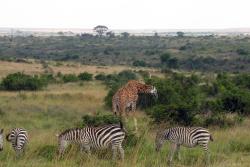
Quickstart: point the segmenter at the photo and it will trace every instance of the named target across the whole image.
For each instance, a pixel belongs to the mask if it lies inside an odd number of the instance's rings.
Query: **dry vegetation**
[[[30,62],[28,63],[9,62],[7,61],[0,61],[0,78],[1,78],[9,74],[17,72],[23,72],[27,74],[40,74],[45,72],[46,71],[56,74],[60,72],[63,74],[78,74],[82,72],[88,72],[94,74],[103,73],[107,74],[116,73],[122,72],[121,71],[129,69],[130,70],[144,70],[148,71],[152,74],[155,75],[162,76],[158,70],[151,68],[136,67],[118,66],[101,66],[87,65],[83,65],[78,63],[74,63],[66,62],[68,63],[62,62],[57,62],[51,61],[45,62],[48,67],[43,67],[43,63],[35,61],[31,59],[30,59],[26,61]]]
[[[166,158],[169,147],[168,143],[158,155],[154,150],[154,137],[157,126],[152,124],[150,119],[141,111],[137,116],[139,119],[139,128],[141,137],[138,144],[134,148],[128,147],[125,150],[125,162],[110,162],[111,152],[97,152],[89,157],[84,154],[80,154],[76,147],[71,148],[62,160],[58,160],[56,155],[57,141],[55,134],[62,131],[64,129],[79,126],[83,115],[88,113],[93,114],[98,111],[105,112],[111,112],[104,107],[103,99],[107,93],[106,87],[98,81],[93,81],[89,82],[85,82],[81,85],[77,83],[49,85],[49,87],[43,90],[34,92],[25,91],[17,92],[0,91],[0,127],[5,129],[5,133],[13,127],[23,127],[28,130],[30,138],[30,142],[25,155],[16,160],[14,153],[9,143],[4,143],[4,151],[0,153],[0,167],[25,166],[57,167],[80,166],[89,166],[108,167],[112,166],[135,167],[161,167],[166,166]],[[210,145],[211,151],[211,166],[218,167],[248,167],[250,163],[250,143],[249,136],[250,120],[245,120],[243,124],[235,127],[224,129],[219,129],[214,127],[210,127],[212,133],[215,141]],[[189,149],[181,148],[182,161],[175,160],[175,166],[181,167],[188,166],[199,167],[204,166],[204,157],[200,148]],[[42,66],[38,64],[25,64],[0,62],[0,75],[3,76],[9,73],[20,71],[24,71],[31,74],[43,72]],[[107,73],[121,70],[126,67],[109,67],[101,68],[89,66],[73,67],[61,66],[63,67],[51,67],[61,71],[57,68],[63,68],[62,71],[66,72],[75,69],[91,72],[101,71]]]

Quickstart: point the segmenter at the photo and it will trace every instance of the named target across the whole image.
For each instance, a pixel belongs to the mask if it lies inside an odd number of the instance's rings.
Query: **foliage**
[[[93,30],[101,37],[107,30],[108,32],[108,27],[107,27],[103,25],[99,25],[95,27],[94,28]]]
[[[62,76],[62,79],[64,83],[72,82],[76,82],[80,79],[74,74],[66,74]]]
[[[165,53],[160,56],[161,62],[163,66],[164,69],[164,67],[171,68],[178,68],[179,66],[179,60],[177,58],[173,57],[172,56],[169,52],[167,52]]]
[[[109,32],[104,36],[105,32],[101,32],[102,39],[92,34],[78,34],[74,36],[48,36],[42,37],[22,36],[13,36],[11,42],[11,48],[10,45],[10,38],[2,36],[0,38],[1,43],[0,48],[0,59],[6,61],[15,61],[19,62],[28,59],[36,59],[43,60],[41,62],[44,68],[48,68],[47,60],[62,60],[79,62],[83,64],[106,65],[130,65],[137,60],[142,60],[150,67],[159,67],[164,64],[164,68],[177,68],[184,70],[210,71],[214,72],[223,71],[237,72],[239,71],[250,72],[250,59],[249,55],[250,47],[250,40],[246,37],[223,37],[203,36],[196,37],[192,36],[184,36],[180,38],[179,37],[171,36],[166,37],[161,35],[156,36],[137,36],[125,34],[113,36],[113,32]],[[171,58],[177,58],[170,60],[176,64],[170,67],[171,63],[162,63],[160,56],[165,53],[171,53]]]
[[[146,66],[146,62],[142,60],[137,60],[133,62],[133,66],[140,67],[145,67]]]
[[[187,125],[193,125],[195,124],[207,126],[211,124],[221,126],[229,126],[240,122],[238,118],[232,119],[227,118],[226,114],[233,113],[240,116],[243,115],[249,115],[250,109],[250,92],[246,85],[246,81],[248,81],[248,75],[231,76],[225,73],[221,73],[209,84],[199,84],[205,81],[197,75],[185,76],[181,74],[169,74],[167,79],[154,78],[147,81],[157,87],[159,97],[156,104],[150,109],[145,111],[157,122],[169,122],[175,124],[175,123]],[[208,114],[210,116],[204,116]]]
[[[8,90],[38,90],[48,85],[48,80],[47,78],[36,76],[38,75],[32,76],[28,75],[18,72],[19,73],[15,73],[7,75],[4,79],[3,77],[2,84],[3,89]]]
[[[87,73],[89,72],[83,72],[85,73],[80,73],[78,76],[79,80],[84,81],[91,81],[93,78],[93,74]]]
[[[105,81],[106,79],[106,75],[103,73],[99,73],[101,74],[97,74],[95,77],[96,80]]]
[[[85,126],[93,126],[98,127],[96,126],[101,126],[109,124],[119,124],[119,118],[113,115],[101,114],[99,111],[97,114],[93,116],[89,115],[84,115],[82,118],[82,124],[83,128]]]
[[[184,37],[184,32],[179,31],[176,33],[178,37]]]

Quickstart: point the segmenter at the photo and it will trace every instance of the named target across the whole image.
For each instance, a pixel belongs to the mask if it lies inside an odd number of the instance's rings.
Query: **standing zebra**
[[[0,129],[0,151],[4,150],[3,149],[3,129]]]
[[[24,152],[25,147],[28,142],[28,135],[26,130],[21,128],[14,128],[14,130],[13,128],[9,134],[7,134],[6,139],[7,141],[12,143],[12,146],[15,151],[18,157],[22,152]]]
[[[175,152],[176,150],[178,154],[178,159],[180,159],[180,157],[179,150],[181,145],[192,148],[198,145],[202,147],[206,154],[207,160],[207,164],[209,161],[209,155],[208,146],[209,140],[213,141],[212,135],[211,135],[207,129],[200,127],[173,127],[175,128],[170,128],[163,131],[157,133],[155,140],[156,149],[157,153],[161,148],[165,141],[168,140],[172,143],[171,148],[168,159],[168,164],[169,162],[170,166]]]
[[[72,143],[76,143],[81,145],[81,151],[86,150],[87,153],[90,154],[90,150],[91,148],[95,148],[99,149],[102,148],[106,148],[109,146],[111,146],[113,153],[113,160],[117,159],[116,158],[117,150],[119,150],[121,157],[122,161],[124,158],[124,151],[122,147],[122,143],[125,137],[125,131],[123,128],[122,122],[120,122],[120,126],[118,125],[109,125],[98,127],[87,127],[80,129],[79,128],[73,129],[69,129],[65,131],[58,136],[59,141],[59,155],[61,156],[64,152],[67,147],[68,144]]]

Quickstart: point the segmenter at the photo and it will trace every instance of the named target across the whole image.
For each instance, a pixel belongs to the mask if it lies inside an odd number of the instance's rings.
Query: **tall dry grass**
[[[25,155],[17,159],[9,143],[5,143],[3,152],[0,152],[0,167],[26,166],[43,167],[86,166],[111,167],[115,166],[122,167],[161,167],[166,166],[166,160],[169,149],[169,143],[166,143],[162,151],[159,153],[154,152],[154,138],[157,128],[143,112],[139,112],[137,115],[139,127],[139,141],[135,147],[129,147],[125,145],[125,162],[117,161],[114,162],[110,160],[112,155],[110,150],[98,151],[89,156],[80,153],[76,146],[70,147],[63,159],[58,159],[56,152],[57,146],[57,139],[55,135],[65,129],[81,125],[81,117],[88,113],[92,114],[98,111],[105,112],[111,112],[103,106],[103,99],[107,92],[106,88],[99,82],[94,81],[82,84],[82,86],[76,83],[72,84],[55,85],[51,85],[45,90],[34,92],[0,92],[0,127],[5,129],[5,132],[14,127],[22,127],[28,130],[30,139]],[[210,143],[211,161],[211,166],[218,167],[248,167],[250,163],[250,140],[249,135],[250,123],[250,119],[246,119],[243,124],[235,127],[223,129],[209,128],[215,141]],[[181,154],[182,157],[181,162],[174,158],[174,165],[180,167],[188,166],[199,167],[205,166],[204,162],[205,158],[202,151],[199,147],[191,149],[181,147]],[[133,122],[130,118],[127,127],[132,127]]]

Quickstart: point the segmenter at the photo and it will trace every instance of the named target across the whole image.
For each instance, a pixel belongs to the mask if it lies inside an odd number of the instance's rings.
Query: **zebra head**
[[[168,132],[164,131],[158,131],[156,135],[155,142],[155,149],[158,153],[160,151],[163,145],[166,141],[166,137],[165,137]]]
[[[158,95],[157,90],[155,86],[153,86],[150,92],[155,98],[158,98]]]
[[[0,151],[4,150],[3,149],[3,129],[0,129]]]

